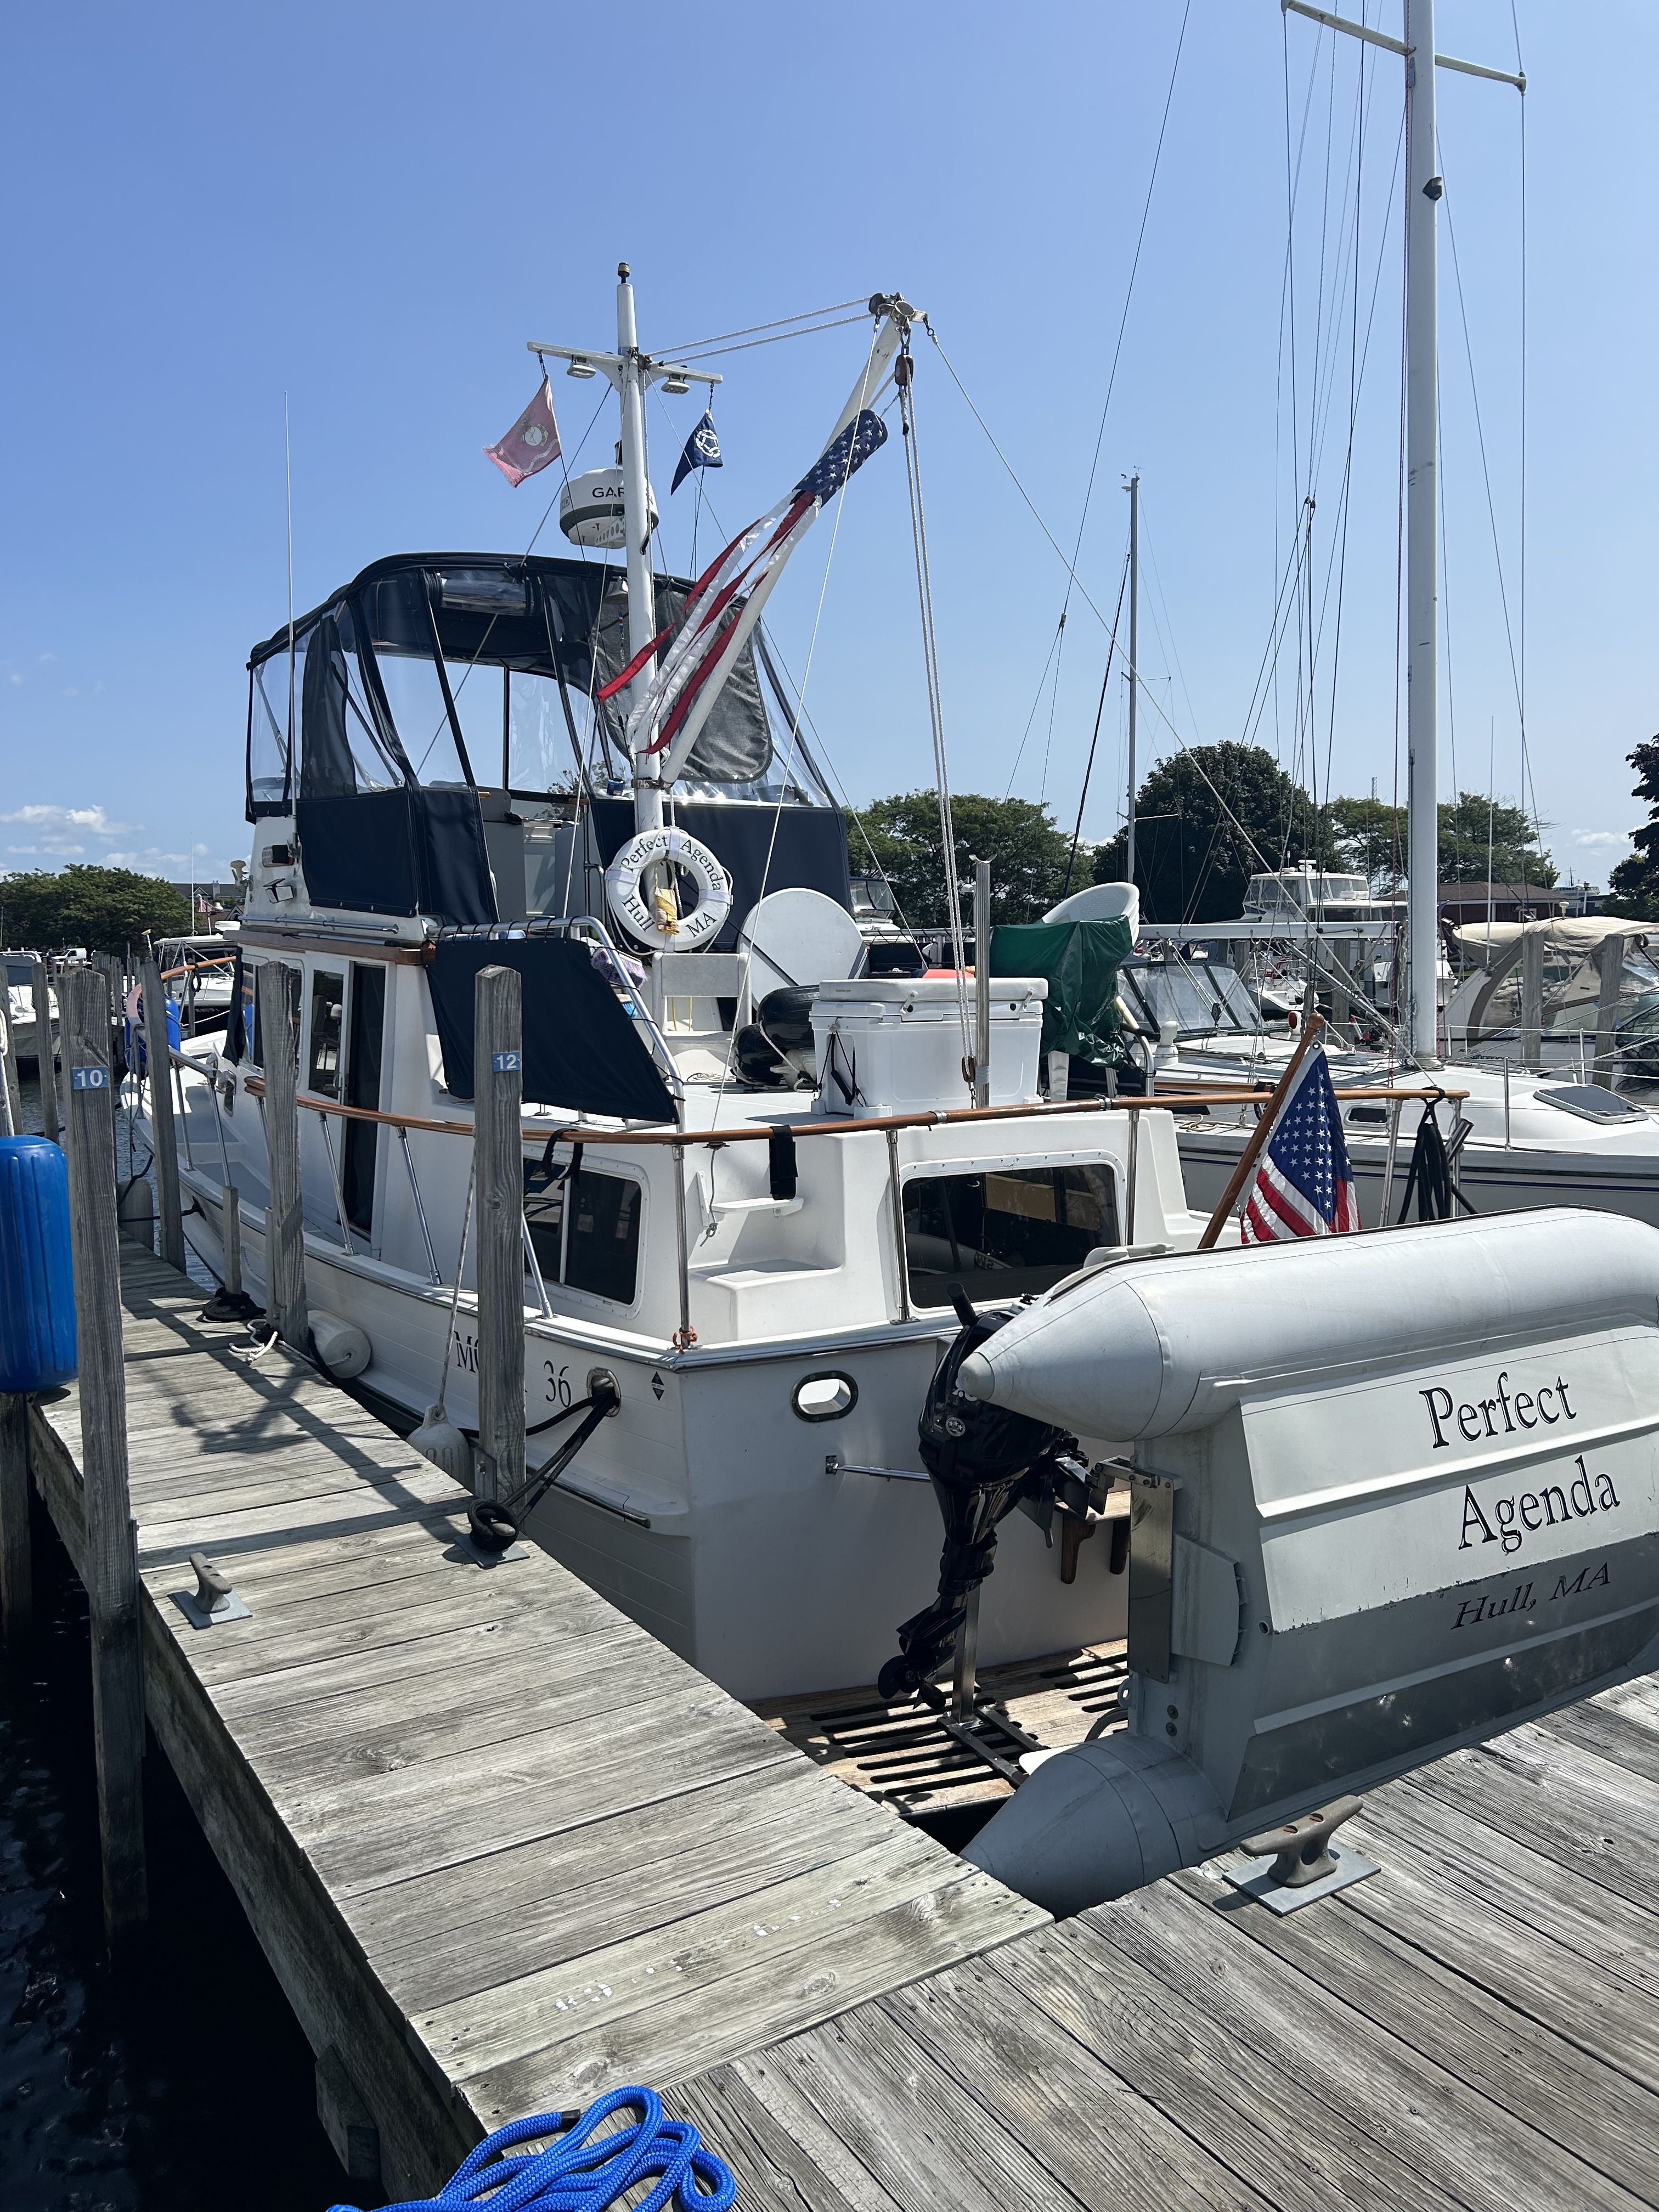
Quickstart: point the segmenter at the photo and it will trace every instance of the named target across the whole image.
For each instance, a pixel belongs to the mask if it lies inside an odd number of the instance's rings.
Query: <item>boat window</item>
[[[536,1259],[544,1283],[559,1283],[623,1304],[631,1304],[635,1295],[641,1213],[641,1186],[635,1179],[582,1170],[574,1176],[573,1192],[569,1176],[544,1186],[538,1164],[526,1163],[525,1216]]]
[[[564,1208],[565,1181],[562,1177],[545,1188],[539,1188],[539,1168],[527,1162],[525,1170],[525,1217],[538,1267],[545,1283],[557,1283],[562,1279],[562,1228]]]
[[[506,702],[506,784],[509,790],[540,793],[570,784],[574,771],[569,735],[556,678],[517,669],[503,672],[508,686]]]
[[[403,781],[401,769],[380,736],[371,717],[349,611],[343,607],[322,617],[305,639],[301,679],[301,796],[307,799],[339,797],[393,787]]]
[[[247,799],[249,819],[264,813],[286,813],[292,803],[289,729],[289,656],[285,648],[251,670],[247,758]]]
[[[908,1179],[902,1187],[906,1255],[910,1299],[916,1307],[945,1306],[952,1283],[962,1283],[973,1297],[1006,1298],[1046,1291],[1081,1266],[1092,1250],[1121,1243],[1114,1169],[1104,1162],[1033,1169],[1002,1169]]]
[[[343,973],[319,970],[313,973],[307,1088],[314,1095],[336,1099],[339,1095],[340,1056],[344,991]]]
[[[417,780],[427,786],[464,786],[471,782],[450,718],[438,670],[433,622],[423,574],[410,571],[370,584],[362,595],[363,611],[377,670],[396,732]]]
[[[1227,1032],[1255,1031],[1261,1024],[1247,989],[1235,969],[1224,963],[1149,962],[1123,972],[1150,1012],[1154,1034],[1165,1021],[1174,1020],[1178,1036],[1210,1035],[1218,1030]]]
[[[567,1244],[564,1279],[567,1285],[622,1304],[631,1304],[635,1296],[639,1239],[640,1186],[635,1180],[584,1171],[576,1176]]]
[[[487,786],[501,782],[507,729],[505,716],[504,678],[508,672],[488,662],[445,661],[445,672],[474,775]]]
[[[1601,1123],[1645,1118],[1645,1109],[1600,1085],[1587,1084],[1538,1088],[1534,1094],[1536,1099],[1565,1112]]]

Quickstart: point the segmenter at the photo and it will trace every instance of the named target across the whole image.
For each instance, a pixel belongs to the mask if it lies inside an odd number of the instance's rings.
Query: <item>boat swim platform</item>
[[[1057,1925],[859,1789],[849,1788],[539,1553],[486,1570],[461,1553],[466,1495],[340,1389],[279,1348],[252,1361],[198,1316],[203,1291],[142,1249],[121,1248],[131,1494],[138,1534],[148,1717],[324,2069],[343,2069],[378,2129],[384,2185],[394,2195],[429,2191],[490,2127],[647,2080],[738,2171],[742,2204],[808,2212],[1024,2207],[1229,2212],[1659,2206],[1659,1691],[1633,1681],[1376,1790],[1344,1833],[1382,1873],[1285,1918],[1226,1887],[1217,1862]],[[83,1547],[74,1392],[31,1408],[31,1470],[78,1568]],[[251,1618],[196,1632],[177,1604],[197,1548],[228,1572]]]

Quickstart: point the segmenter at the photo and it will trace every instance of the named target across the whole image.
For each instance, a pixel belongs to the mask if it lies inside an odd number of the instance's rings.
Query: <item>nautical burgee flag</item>
[[[1321,1043],[1308,1052],[1282,1104],[1260,1158],[1241,1223],[1242,1240],[1247,1243],[1347,1232],[1361,1227],[1353,1180],[1324,1048]]]
[[[724,467],[712,414],[706,410],[686,442],[671,483],[671,495],[678,490],[682,482],[696,470]]]
[[[596,696],[602,701],[623,689],[661,647],[668,646],[646,696],[630,711],[625,743],[635,757],[678,744],[672,769],[689,750],[791,553],[828,501],[887,439],[886,427],[877,414],[866,408],[830,442],[812,468],[773,509],[739,533],[706,570],[686,600],[679,623],[659,632]]]
[[[550,381],[545,375],[537,393],[510,430],[495,446],[483,449],[487,459],[498,467],[514,488],[559,457],[561,447],[551,398]]]

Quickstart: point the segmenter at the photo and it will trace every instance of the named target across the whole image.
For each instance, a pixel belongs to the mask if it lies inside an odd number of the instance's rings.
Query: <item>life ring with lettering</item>
[[[665,826],[639,832],[618,852],[605,872],[607,898],[612,914],[640,944],[660,951],[696,951],[716,937],[732,908],[732,887],[730,877],[710,849],[681,828]],[[642,879],[653,866],[665,861],[690,876],[697,890],[696,904],[682,915],[672,887],[642,888]]]

